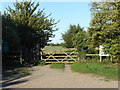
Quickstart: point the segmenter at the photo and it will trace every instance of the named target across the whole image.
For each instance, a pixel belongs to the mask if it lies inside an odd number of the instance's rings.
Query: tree
[[[22,44],[24,44],[28,46],[33,48],[33,47],[36,42],[39,43],[42,48],[44,47],[49,40],[49,37],[51,37],[54,35],[51,33],[57,29],[54,30],[53,28],[57,23],[53,22],[56,20],[52,19],[48,19],[48,18],[51,14],[47,16],[43,13],[44,9],[41,12],[40,10],[36,11],[39,6],[39,4],[38,2],[35,6],[35,2],[31,2],[25,1],[23,2],[18,3],[20,2],[18,2],[14,3],[14,5],[15,9],[13,9],[9,7],[7,9],[8,13],[6,14],[9,14],[11,18],[12,19],[13,19],[15,24],[16,24],[17,27],[19,27],[19,33],[21,33]],[[31,45],[28,44],[31,43]],[[32,44],[31,42],[32,39]],[[25,38],[26,37],[28,38]]]
[[[87,41],[86,43],[87,40],[86,35],[86,31],[79,31],[73,38],[73,44],[76,49],[77,47],[78,56],[80,60],[86,59],[85,58],[85,57],[87,49]]]
[[[68,31],[63,34],[62,33],[62,37],[64,41],[64,46],[68,48],[70,48],[74,47],[73,42],[73,38],[75,35],[76,34],[80,31],[84,30],[83,29],[83,27],[82,29],[78,23],[77,27],[76,25],[71,25],[70,23],[70,26],[68,30],[66,30]]]
[[[10,49],[14,50],[12,49],[18,49],[21,45],[21,40],[17,30],[17,27],[14,25],[13,20],[11,20],[9,16],[4,17],[6,16],[2,16],[2,31],[3,39],[2,37],[3,40],[8,42],[9,44]]]
[[[73,42],[74,48],[75,46],[78,50],[78,51],[82,49],[86,49],[87,45],[86,44],[86,39],[87,41],[86,36],[86,32],[85,31],[81,31],[77,33],[73,38]]]
[[[119,25],[120,19],[120,1],[118,0],[114,0],[110,2],[108,2],[104,0],[103,2],[95,2],[91,3],[92,21],[91,19],[89,30],[88,28],[89,32],[90,38],[89,37],[90,45],[94,47],[98,47],[99,45],[103,45],[105,48],[105,52],[110,54],[111,55],[118,55],[120,54],[119,50],[120,44],[119,45],[120,37],[120,23]]]
[[[14,9],[9,6],[7,7],[7,11],[4,13],[3,18],[3,37],[3,41],[7,41],[11,47],[10,50],[16,50],[21,49],[25,60],[29,60],[31,59],[27,59],[32,55],[29,56],[27,52],[31,52],[36,54],[36,56],[38,56],[38,52],[49,42],[49,38],[54,36],[53,33],[53,32],[57,30],[56,25],[59,22],[55,22],[55,20],[53,19],[49,19],[47,18],[51,15],[50,13],[47,17],[45,13],[44,14],[44,9],[42,10],[37,10],[38,6],[39,8],[39,3],[35,4],[35,2],[27,2],[29,1],[19,2],[17,0],[15,4],[14,2]],[[24,52],[25,50],[25,53],[23,53]]]

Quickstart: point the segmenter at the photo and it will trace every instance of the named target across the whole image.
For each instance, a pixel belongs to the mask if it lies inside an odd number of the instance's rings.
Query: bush
[[[43,61],[40,61],[39,65],[42,66],[46,65],[45,64],[45,61],[41,60]]]
[[[43,66],[45,65],[45,61],[41,60],[39,61],[35,61],[33,65],[36,66],[38,65]]]
[[[85,60],[86,56],[86,54],[85,50],[81,49],[82,50],[78,51],[78,57],[80,61],[83,60],[81,61]]]

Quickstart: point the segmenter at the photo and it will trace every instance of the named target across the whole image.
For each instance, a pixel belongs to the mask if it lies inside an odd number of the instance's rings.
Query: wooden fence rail
[[[47,63],[73,63],[77,61],[77,56],[74,54],[77,52],[72,52],[68,53],[65,52],[57,54],[55,53],[50,53],[44,54],[42,60],[46,61],[44,62]]]
[[[69,52],[55,53],[47,53],[42,55],[42,60],[46,62],[44,63],[73,63],[78,61],[78,55],[77,57],[78,53],[79,52],[74,51],[73,52]],[[99,56],[99,54],[86,54],[86,56]]]

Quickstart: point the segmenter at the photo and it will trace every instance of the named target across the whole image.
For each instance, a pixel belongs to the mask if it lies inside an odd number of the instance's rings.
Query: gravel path
[[[65,70],[54,69],[50,69],[49,66],[49,65],[45,66],[42,66],[44,67],[38,66],[36,66],[32,68],[35,71],[32,71],[32,75],[22,78],[18,80],[15,81],[24,80],[28,80],[28,81],[21,83],[8,86],[5,88],[118,88],[118,81],[106,81],[103,77],[99,77],[94,75],[89,74],[85,74],[75,73],[70,70],[70,66],[68,65],[65,66]]]

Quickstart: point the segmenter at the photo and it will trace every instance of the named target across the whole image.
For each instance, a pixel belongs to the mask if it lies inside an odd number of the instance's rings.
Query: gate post
[[[40,56],[41,56],[40,58],[42,61],[43,57],[42,59],[43,54],[43,50],[41,48]]]

